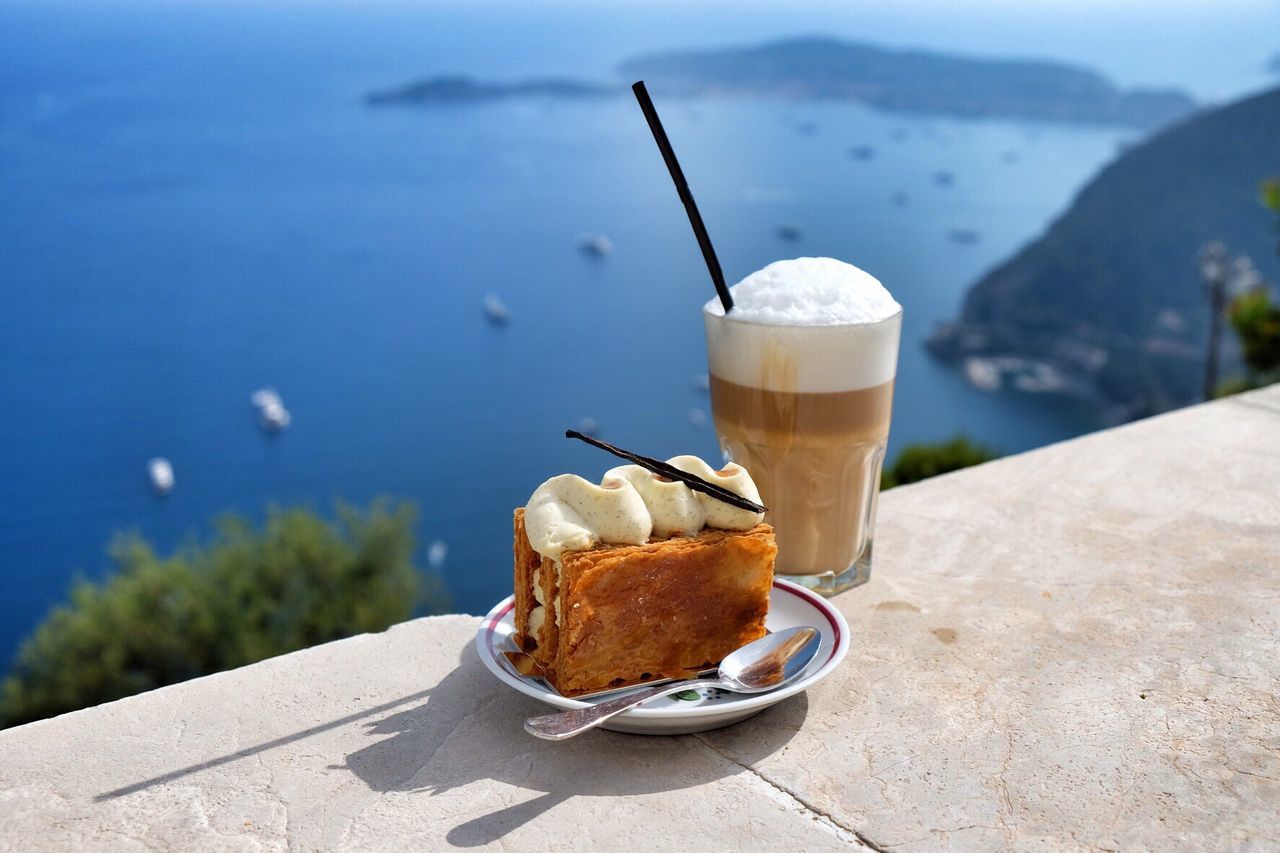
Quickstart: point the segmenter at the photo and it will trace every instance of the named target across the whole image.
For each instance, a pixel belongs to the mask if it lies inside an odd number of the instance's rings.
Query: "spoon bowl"
[[[815,628],[805,626],[792,628],[769,634],[731,653],[721,662],[717,676],[725,689],[741,693],[759,693],[775,689],[797,677],[817,654],[821,645],[821,636]]]

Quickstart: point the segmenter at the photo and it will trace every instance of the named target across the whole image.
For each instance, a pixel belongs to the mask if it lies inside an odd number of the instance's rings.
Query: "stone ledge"
[[[595,849],[613,847],[787,849],[980,847],[1090,848],[1280,846],[1280,661],[1274,651],[1280,623],[1280,387],[1151,419],[885,493],[872,583],[837,599],[854,630],[855,646],[842,670],[818,687],[731,729],[682,738],[646,738],[599,732],[556,746],[526,737],[518,723],[541,706],[495,682],[471,651],[476,617],[431,617],[0,733],[0,849],[378,849],[439,846]]]

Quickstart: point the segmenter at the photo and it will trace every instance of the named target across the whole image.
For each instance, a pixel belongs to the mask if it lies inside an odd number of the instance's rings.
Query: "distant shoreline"
[[[887,111],[977,119],[1023,119],[1099,125],[1125,125],[1149,129],[1164,126],[1193,112],[1197,105],[1186,93],[1173,89],[1120,89],[1099,73],[1079,66],[1043,61],[978,59],[924,51],[901,51],[825,38],[776,41],[753,47],[662,53],[628,59],[619,65],[619,74],[627,80],[644,78],[653,92],[674,97],[752,96],[782,99],[856,102]],[[515,98],[536,97],[588,99],[613,97],[627,93],[622,84],[567,78],[536,78],[507,82],[481,81],[462,74],[427,78],[365,95],[370,106],[423,106],[483,103]]]
[[[597,98],[616,96],[624,91],[622,87],[563,78],[530,79],[509,83],[499,83],[479,81],[464,75],[451,75],[426,79],[388,90],[375,91],[366,95],[365,102],[373,106],[405,104],[469,104],[523,97]]]

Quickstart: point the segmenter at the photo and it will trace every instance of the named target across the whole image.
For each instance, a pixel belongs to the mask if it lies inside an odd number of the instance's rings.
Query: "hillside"
[[[618,67],[626,83],[643,78],[652,92],[667,95],[729,95],[858,101],[881,109],[973,118],[1005,118],[1132,125],[1144,128],[1158,127],[1192,112],[1196,104],[1185,94],[1172,90],[1120,90],[1098,73],[1077,66],[1041,61],[989,60],[913,50],[892,50],[823,37],[772,42],[758,47],[673,52],[628,59]],[[478,103],[517,97],[598,97],[627,94],[626,86],[565,78],[488,82],[461,76],[429,78],[366,95],[369,105],[429,105]]]
[[[979,59],[920,50],[893,50],[865,44],[818,37],[777,41],[754,47],[670,52],[629,59],[618,67],[626,79],[644,78],[651,88],[696,94],[718,93],[854,100],[885,109],[979,118],[992,117],[1159,126],[1190,113],[1195,105],[1187,95],[1173,90],[1119,90],[1101,74],[1076,66],[1048,61]]]
[[[929,349],[943,358],[958,360],[971,356],[1030,358],[1051,366],[1074,392],[1106,407],[1115,419],[1138,416],[1194,401],[1199,389],[1208,313],[1195,259],[1202,244],[1220,238],[1231,252],[1249,254],[1268,281],[1280,281],[1273,217],[1259,205],[1259,181],[1280,171],[1280,88],[1189,119],[1126,151],[1082,190],[1070,208],[1046,233],[978,281],[967,295],[959,320],[935,331]]]

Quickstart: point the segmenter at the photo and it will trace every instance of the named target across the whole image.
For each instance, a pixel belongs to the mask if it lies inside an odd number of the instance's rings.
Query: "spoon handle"
[[[586,707],[530,718],[525,721],[524,727],[527,732],[541,739],[556,741],[568,739],[597,726],[622,713],[654,698],[685,690],[723,685],[719,678],[703,678],[664,684]]]

